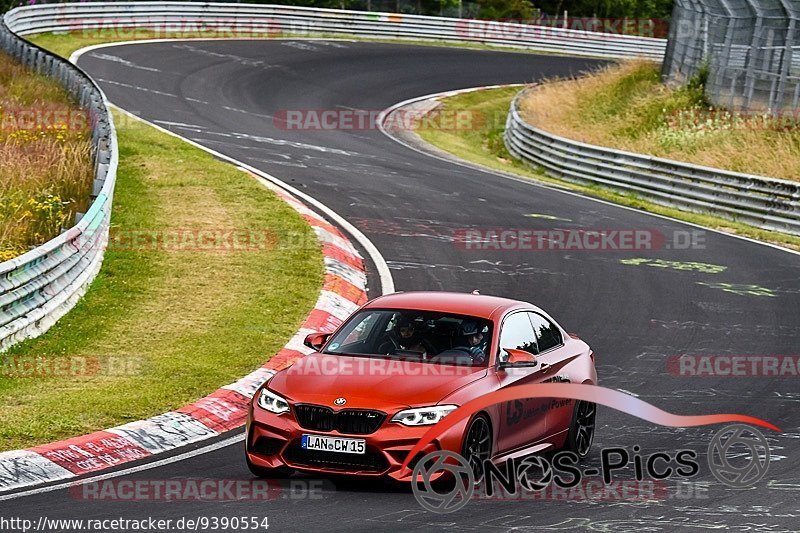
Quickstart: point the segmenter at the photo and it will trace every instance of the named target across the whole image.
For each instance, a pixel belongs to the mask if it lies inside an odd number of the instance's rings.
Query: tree
[[[534,16],[536,12],[532,2],[528,0],[478,0],[478,4],[480,8],[478,12],[478,17],[482,19],[501,19],[524,20],[531,20]]]

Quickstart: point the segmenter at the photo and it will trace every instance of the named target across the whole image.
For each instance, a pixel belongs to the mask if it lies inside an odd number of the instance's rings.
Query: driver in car
[[[419,352],[424,356],[432,354],[434,351],[433,347],[423,337],[414,320],[403,315],[397,317],[393,332],[389,339],[380,346],[379,353],[392,354],[400,350]]]
[[[467,351],[472,358],[474,364],[483,364],[486,360],[486,342],[489,340],[485,338],[488,328],[486,325],[480,326],[477,322],[470,320],[465,320],[460,326],[460,332],[462,340],[462,344],[455,348]]]

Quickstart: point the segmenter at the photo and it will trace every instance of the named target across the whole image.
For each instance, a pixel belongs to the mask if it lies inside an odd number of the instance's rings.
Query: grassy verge
[[[515,159],[505,149],[502,138],[505,125],[505,120],[512,98],[519,92],[519,88],[502,88],[478,91],[454,96],[444,100],[442,106],[446,116],[452,116],[461,111],[471,111],[473,116],[482,116],[488,119],[478,128],[452,129],[424,128],[416,130],[421,138],[427,142],[463,159],[491,169],[507,172],[538,181],[556,185],[623,205],[728,232],[742,235],[800,250],[800,238],[761,229],[713,216],[691,213],[657,205],[634,196],[617,193],[599,186],[583,186],[551,178],[542,171],[534,169]]]
[[[686,87],[671,89],[661,84],[658,64],[644,62],[632,62],[611,67],[578,79],[555,81],[529,93],[521,104],[523,117],[530,123],[557,134],[588,143],[678,160],[706,166],[790,180],[800,180],[800,122],[795,117],[743,116],[710,107],[703,93],[703,80],[701,75]]]
[[[54,81],[29,71],[4,54],[0,53],[0,262],[11,259],[55,237],[65,228],[73,225],[76,212],[85,212],[94,174],[87,127],[89,119],[70,99],[66,91]]]
[[[81,302],[44,336],[18,344],[0,358],[0,450],[19,448],[76,435],[164,412],[192,401],[254,370],[284,345],[313,306],[322,282],[322,255],[312,230],[298,214],[248,175],[175,138],[132,120],[119,120],[120,161],[112,221],[114,239],[107,252],[101,272]],[[212,236],[212,244],[203,244],[196,238],[202,229]],[[233,231],[240,243],[231,251],[227,238]]]

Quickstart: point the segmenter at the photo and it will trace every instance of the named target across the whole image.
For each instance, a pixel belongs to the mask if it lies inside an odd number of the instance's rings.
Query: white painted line
[[[179,98],[177,95],[153,89],[148,88],[115,81],[101,78],[97,78],[95,81],[119,86],[136,90],[156,94],[160,96],[165,96],[173,98]]]
[[[105,54],[91,54],[94,58],[118,63],[130,68],[143,70],[153,72],[161,72],[160,70],[155,68],[138,65],[132,62],[116,56]]]
[[[148,44],[174,42],[176,43],[183,42],[224,41],[277,41],[292,40],[328,41],[359,42],[349,38],[303,37],[279,37],[271,38],[235,37],[198,37],[194,38],[185,38],[181,39],[169,38],[146,39],[127,41],[122,41],[114,43],[106,43],[88,46],[75,51],[70,56],[68,60],[75,65],[80,56],[98,49],[106,48],[114,46],[119,46],[141,44]]]

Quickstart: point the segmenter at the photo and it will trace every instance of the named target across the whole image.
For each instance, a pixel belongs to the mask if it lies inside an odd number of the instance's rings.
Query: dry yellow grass
[[[87,115],[70,101],[64,90],[53,81],[29,71],[4,54],[0,54],[0,261],[8,260],[56,236],[65,228],[74,224],[76,212],[85,212],[91,190],[93,172]]]
[[[779,123],[758,117],[738,117],[709,107],[699,87],[672,89],[661,84],[658,65],[647,62],[630,62],[612,66],[583,78],[550,82],[531,92],[522,103],[522,113],[527,121],[550,132],[583,142],[683,161],[701,165],[791,180],[800,180],[800,127],[796,121]]]

